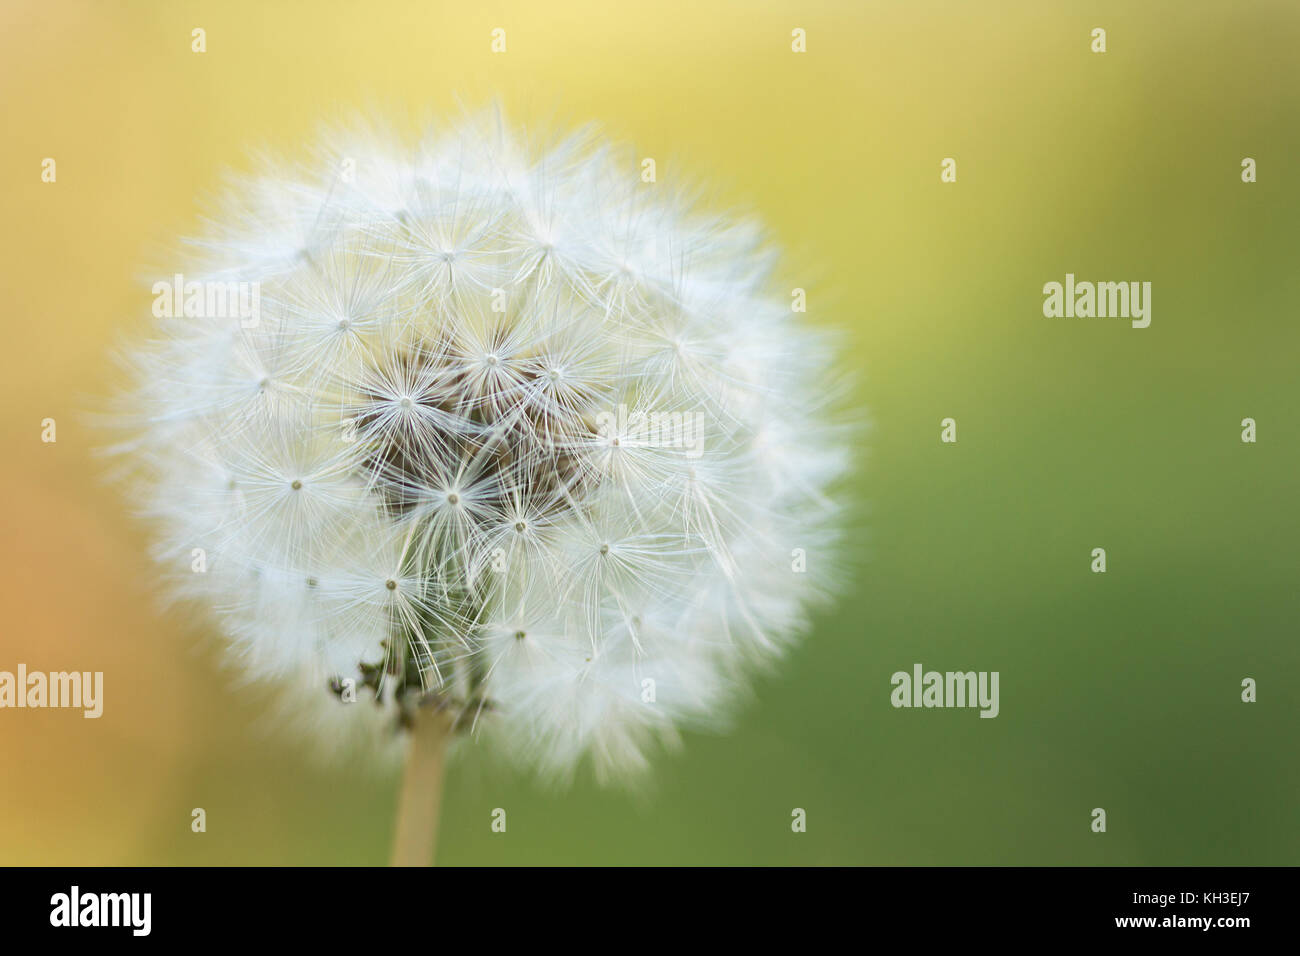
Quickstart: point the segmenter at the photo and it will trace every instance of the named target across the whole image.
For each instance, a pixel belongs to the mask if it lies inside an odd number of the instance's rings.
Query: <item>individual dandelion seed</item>
[[[256,284],[259,314],[189,314],[157,319],[150,339],[125,351],[135,382],[123,398],[131,436],[118,446],[133,467],[132,490],[158,530],[156,552],[177,594],[209,607],[246,675],[283,688],[291,718],[320,736],[372,754],[411,741],[393,856],[398,863],[431,859],[444,751],[450,739],[469,734],[548,775],[567,776],[587,758],[601,780],[634,773],[683,726],[716,726],[752,665],[778,654],[805,626],[809,604],[823,592],[839,518],[826,492],[846,468],[845,442],[828,419],[829,343],[799,321],[770,280],[775,259],[761,229],[746,219],[702,213],[680,193],[639,180],[637,161],[584,132],[541,147],[512,136],[495,113],[430,134],[414,149],[372,130],[334,131],[301,166],[267,164],[263,173],[234,183],[184,277],[187,286]],[[823,556],[819,573],[798,573],[797,553]],[[196,547],[208,555],[205,573],[192,573],[187,558]]]

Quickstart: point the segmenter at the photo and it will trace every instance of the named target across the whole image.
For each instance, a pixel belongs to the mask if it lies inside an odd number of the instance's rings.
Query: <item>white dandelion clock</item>
[[[638,163],[584,133],[542,149],[510,137],[495,115],[429,136],[415,149],[372,132],[333,132],[305,165],[265,165],[263,174],[235,183],[149,340],[127,350],[134,383],[124,398],[132,435],[119,447],[132,467],[132,488],[157,529],[156,553],[176,593],[208,607],[247,677],[283,687],[300,724],[361,751],[384,752],[413,730],[396,854],[404,862],[428,856],[445,742],[458,734],[479,740],[548,775],[564,776],[587,760],[601,778],[633,772],[683,727],[715,725],[748,671],[798,637],[821,586],[839,520],[826,492],[845,470],[844,443],[828,421],[829,343],[801,321],[771,278],[775,258],[754,223],[703,213],[663,184],[641,183]],[[801,573],[800,554],[820,556],[820,573]]]

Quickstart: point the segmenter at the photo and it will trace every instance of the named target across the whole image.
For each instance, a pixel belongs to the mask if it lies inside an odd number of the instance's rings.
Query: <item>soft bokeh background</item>
[[[718,3],[68,2],[3,0],[0,10],[0,440],[0,668],[104,670],[107,711],[97,722],[68,711],[0,711],[0,863],[384,863],[397,781],[322,768],[262,731],[264,704],[235,687],[189,614],[156,610],[141,528],[126,515],[92,451],[103,439],[84,416],[113,385],[105,348],[143,323],[152,298],[140,278],[173,236],[196,230],[197,197],[260,144],[294,151],[322,120],[373,107],[404,118],[499,99],[516,120],[597,121],[659,161],[660,182],[689,173],[765,217],[786,247],[788,284],[810,289],[810,319],[847,330],[843,362],[860,370],[860,399],[875,423],[853,486],[852,587],[721,737],[689,736],[684,753],[660,760],[644,792],[548,791],[497,766],[463,758],[452,767],[440,856],[443,863],[1300,864],[1300,645],[1297,641],[1300,439],[1297,225],[1300,220],[1300,8],[1289,2]],[[931,668],[1001,671],[1001,716],[891,709],[889,675],[918,661]],[[1152,281],[1153,324],[1043,318],[1041,286],[1069,271],[1083,279]],[[1109,53],[1089,53],[1089,30],[1107,28]],[[1091,548],[1108,549],[1109,573],[1089,573]],[[957,419],[959,444],[940,444],[939,421]],[[1239,420],[1257,419],[1259,444],[1242,444]],[[190,809],[207,808],[208,833],[190,833]],[[958,183],[940,184],[939,162],[957,158]],[[1239,181],[1244,156],[1259,161],[1259,183]],[[508,834],[489,832],[494,807],[508,809]],[[808,53],[790,53],[791,28],[807,29]],[[58,419],[58,444],[40,443],[44,417]],[[1259,681],[1259,703],[1239,701],[1245,676]],[[44,156],[57,158],[57,184],[39,182]],[[490,53],[489,32],[507,29],[508,53]],[[808,833],[791,833],[791,808],[807,809]],[[1107,834],[1090,833],[1090,810],[1108,811]],[[207,29],[207,54],[189,52],[194,26]]]

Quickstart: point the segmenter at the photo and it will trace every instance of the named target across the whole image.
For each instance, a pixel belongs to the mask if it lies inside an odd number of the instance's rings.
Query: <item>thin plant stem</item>
[[[446,712],[424,709],[416,713],[410,733],[409,747],[398,807],[391,857],[391,866],[433,866],[435,857],[447,746],[451,737],[452,719]]]

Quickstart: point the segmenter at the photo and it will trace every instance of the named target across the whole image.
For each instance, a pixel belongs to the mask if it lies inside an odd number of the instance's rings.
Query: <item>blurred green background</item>
[[[585,782],[560,793],[466,753],[451,766],[439,860],[448,864],[1300,864],[1300,651],[1296,642],[1300,451],[1297,225],[1300,220],[1300,8],[1291,2],[715,3],[4,2],[0,7],[0,287],[6,343],[0,354],[0,668],[105,670],[105,716],[94,722],[68,711],[0,711],[0,863],[179,864],[384,863],[397,781],[319,766],[264,729],[265,704],[237,688],[185,610],[159,611],[153,601],[143,532],[100,478],[97,431],[80,415],[113,387],[104,351],[147,317],[151,294],[138,280],[164,258],[170,237],[197,229],[197,198],[258,145],[294,150],[322,120],[370,108],[404,119],[499,99],[515,121],[597,122],[659,161],[659,179],[703,178],[721,201],[758,211],[785,246],[788,285],[808,287],[810,319],[845,330],[871,430],[852,484],[851,585],[798,651],[763,680],[729,736],[692,736],[633,794]],[[918,662],[938,670],[1000,671],[1001,714],[891,708],[889,676]],[[1145,331],[1114,319],[1044,319],[1041,286],[1070,272],[1082,279],[1151,281],[1153,320]],[[190,808],[207,809],[208,833],[190,833]],[[957,419],[958,444],[939,443],[942,418]],[[57,445],[38,439],[45,416],[59,420]],[[1107,549],[1108,573],[1089,573],[1092,548]],[[57,184],[39,182],[44,156],[57,158]],[[489,52],[492,28],[507,29],[507,54]],[[1242,157],[1258,160],[1258,183],[1241,183]],[[1108,833],[1091,833],[1091,808],[1107,809]],[[1258,444],[1240,442],[1242,418],[1258,421]],[[1258,680],[1258,703],[1240,702],[1242,678]],[[193,27],[207,30],[207,54],[189,52]],[[957,159],[958,182],[940,183],[942,158]],[[1106,28],[1108,52],[1090,53],[1092,28]],[[790,52],[792,28],[807,30],[807,54]],[[490,832],[495,807],[508,810],[508,833]],[[790,832],[793,807],[807,810],[807,833]]]

